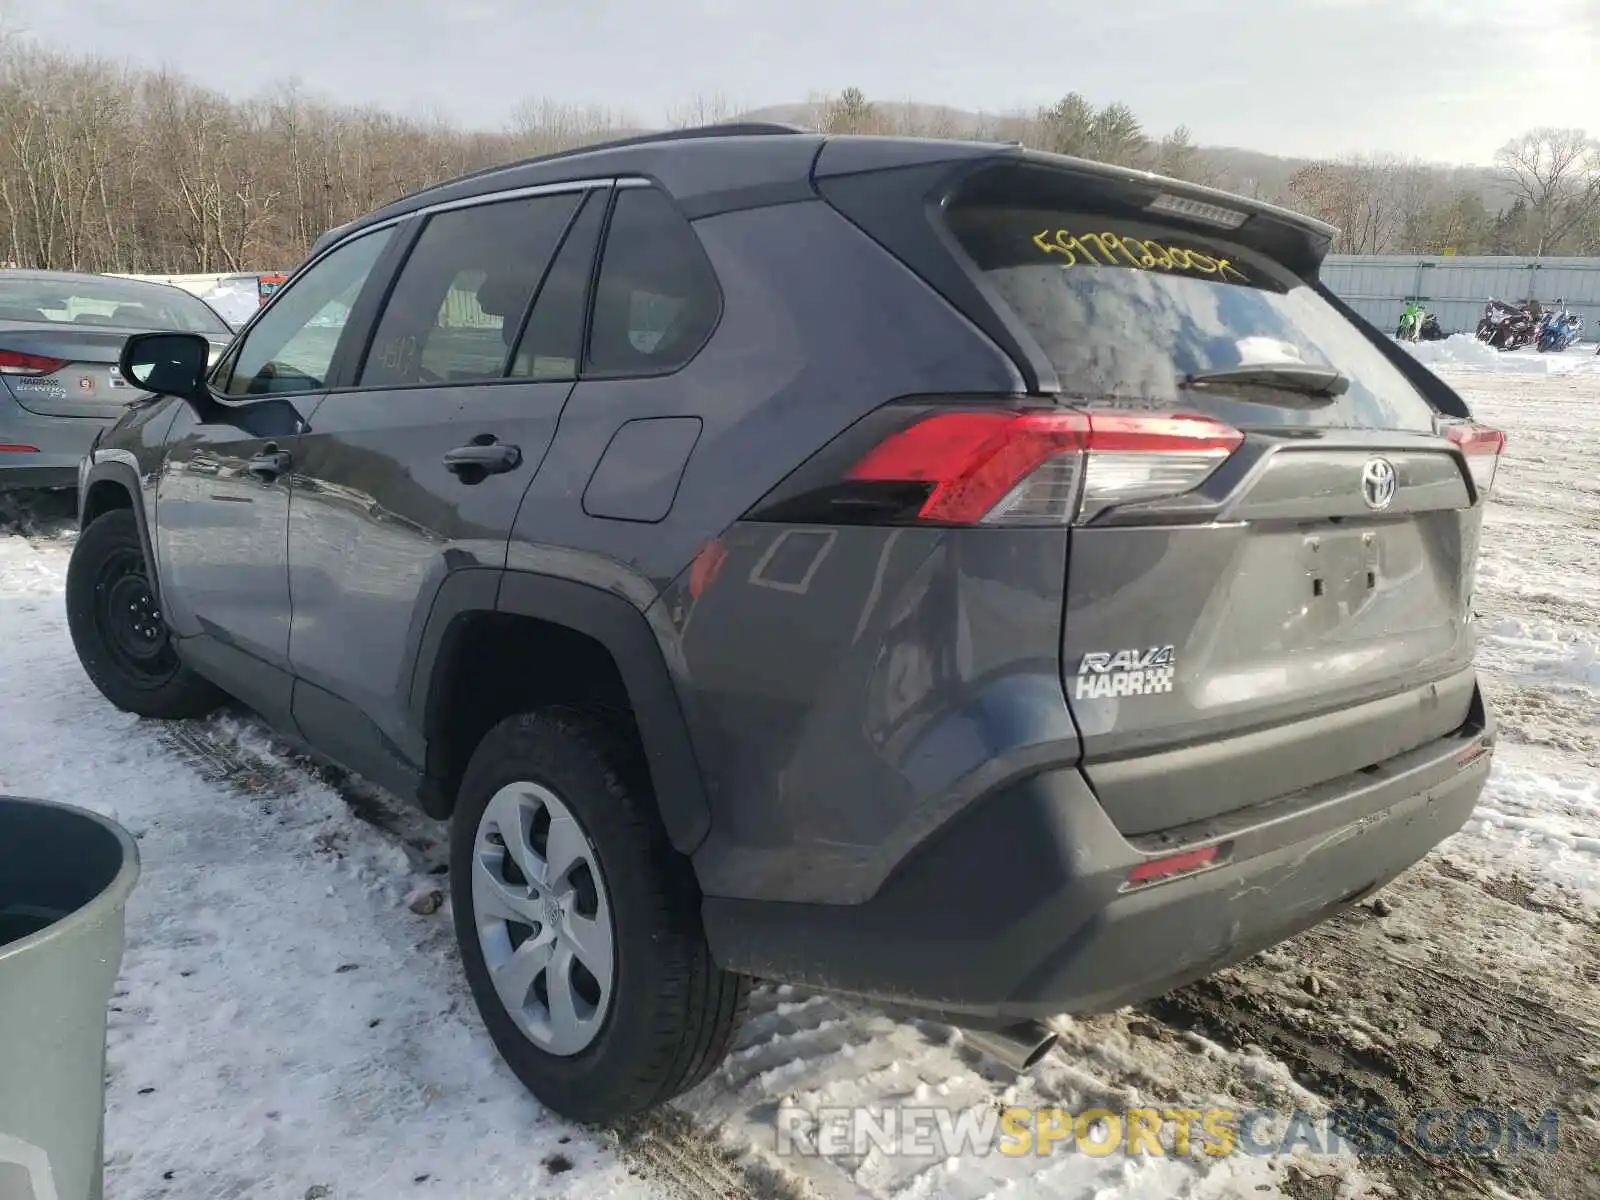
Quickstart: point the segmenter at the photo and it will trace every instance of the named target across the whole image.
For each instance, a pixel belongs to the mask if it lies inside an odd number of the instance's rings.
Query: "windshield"
[[[1240,424],[1289,424],[1431,430],[1434,413],[1426,400],[1369,339],[1302,280],[1257,252],[1160,222],[1049,209],[992,205],[963,207],[957,202],[946,211],[949,228],[996,294],[1033,336],[1058,373],[1065,394],[1103,400],[1127,400],[1143,407],[1194,408],[1197,400],[1187,376],[1270,363],[1336,370],[1350,380],[1348,390],[1322,406],[1263,404],[1270,382],[1206,390],[1205,410]]]
[[[199,333],[210,336],[232,336],[230,327],[205,303],[176,287],[108,277],[0,276],[0,319],[55,322],[75,325]]]

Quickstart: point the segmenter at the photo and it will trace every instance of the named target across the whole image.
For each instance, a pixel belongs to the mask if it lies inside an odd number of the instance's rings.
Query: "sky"
[[[1389,153],[1443,162],[1490,162],[1497,147],[1534,125],[1585,126],[1600,134],[1600,0],[1545,0],[1535,8],[1493,0],[1142,0],[1124,7],[1059,0],[922,0],[672,0],[251,0],[206,4],[190,0],[9,0],[12,22],[41,43],[171,69],[238,97],[257,94],[292,77],[315,96],[498,129],[518,102],[531,97],[610,108],[646,125],[664,124],[694,97],[721,97],[733,111],[804,100],[855,85],[877,100],[913,100],[993,113],[1044,106],[1075,90],[1097,103],[1125,101],[1156,134],[1186,123],[1199,142],[1301,156]]]

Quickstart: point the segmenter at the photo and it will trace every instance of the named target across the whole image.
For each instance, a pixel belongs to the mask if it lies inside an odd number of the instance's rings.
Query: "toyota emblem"
[[[1363,498],[1367,506],[1376,511],[1387,509],[1392,502],[1397,488],[1397,475],[1394,467],[1387,459],[1375,458],[1367,462],[1362,473],[1361,486]]]

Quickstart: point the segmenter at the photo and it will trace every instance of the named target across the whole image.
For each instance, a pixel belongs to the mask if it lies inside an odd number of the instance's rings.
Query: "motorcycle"
[[[1443,340],[1446,336],[1441,327],[1436,316],[1431,313],[1427,313],[1422,322],[1419,336],[1422,341],[1436,341]]]
[[[1582,317],[1569,311],[1562,301],[1562,308],[1546,317],[1540,328],[1537,340],[1537,349],[1541,352],[1560,352],[1569,348],[1580,340],[1584,324]]]
[[[1490,346],[1503,352],[1512,351],[1532,345],[1539,335],[1541,322],[1526,310],[1518,309],[1503,318],[1487,341]]]
[[[1421,306],[1408,302],[1405,306],[1396,330],[1395,336],[1397,340],[1415,342],[1419,340],[1424,311]]]
[[[1496,300],[1491,297],[1485,305],[1483,314],[1475,330],[1475,335],[1478,340],[1485,342],[1492,342],[1495,332],[1506,319],[1522,312],[1520,308],[1502,301]]]

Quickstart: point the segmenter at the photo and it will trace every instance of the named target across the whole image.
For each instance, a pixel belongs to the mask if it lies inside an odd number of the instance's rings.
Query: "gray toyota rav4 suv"
[[[1171,989],[1325,919],[1402,872],[1467,820],[1489,771],[1493,731],[1473,670],[1472,580],[1483,507],[1505,439],[1317,281],[1331,229],[1275,207],[1159,177],[1000,145],[819,135],[750,124],[642,138],[483,172],[423,191],[332,232],[211,369],[204,339],[174,332],[129,338],[120,370],[148,394],[98,442],[81,469],[81,526],[66,587],[71,630],[86,673],[117,707],[155,718],[196,717],[232,696],[292,739],[452,821],[451,895],[465,972],[494,1043],[533,1093],[565,1115],[598,1120],[658,1104],[713,1072],[730,1043],[753,977],[836,991],[961,1026],[1022,1065],[1048,1043],[1043,1017],[1112,1008]]]

